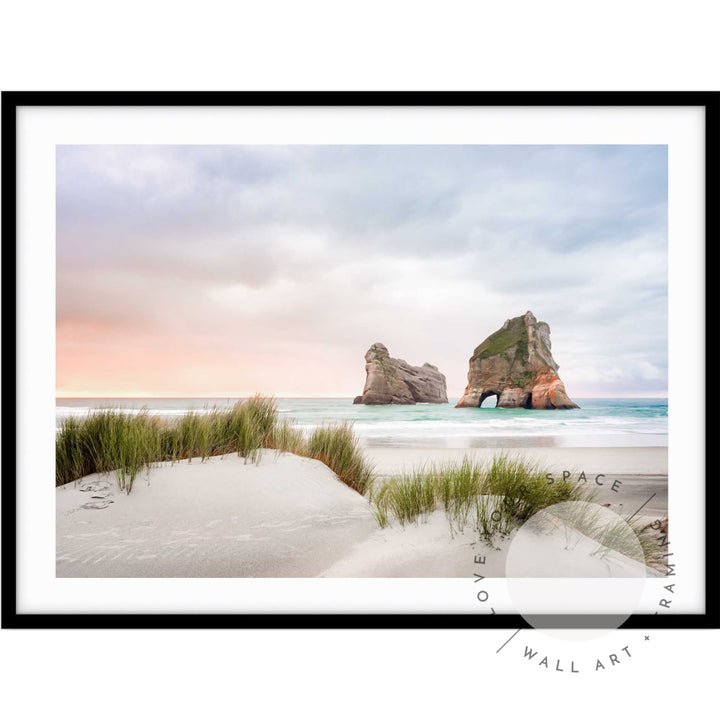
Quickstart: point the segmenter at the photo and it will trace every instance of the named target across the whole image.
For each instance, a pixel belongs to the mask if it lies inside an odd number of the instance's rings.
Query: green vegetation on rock
[[[525,371],[513,374],[510,379],[511,385],[523,389],[527,388],[528,386],[532,384],[535,373],[531,371]]]
[[[502,328],[489,336],[475,350],[471,359],[473,361],[484,359],[501,354],[515,347],[516,351],[514,361],[527,362],[529,356],[527,330],[523,316],[509,320],[507,328]]]

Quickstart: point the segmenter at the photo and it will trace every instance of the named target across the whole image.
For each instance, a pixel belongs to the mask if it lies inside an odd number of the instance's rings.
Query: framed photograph
[[[713,517],[719,494],[706,472],[706,252],[718,228],[718,93],[26,93],[2,95],[3,364],[2,617],[3,627],[122,628],[713,628],[719,626]]]

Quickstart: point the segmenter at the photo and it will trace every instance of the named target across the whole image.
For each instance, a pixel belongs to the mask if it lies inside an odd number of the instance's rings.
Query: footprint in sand
[[[80,509],[104,509],[108,507],[108,506],[115,501],[108,497],[98,500],[93,500],[89,502],[82,505]]]
[[[114,502],[112,495],[111,484],[108,480],[100,479],[92,479],[78,482],[78,490],[82,492],[89,492],[93,493],[90,501],[80,506],[80,509],[104,509]]]
[[[109,493],[111,489],[111,484],[109,481],[101,479],[80,481],[77,486],[79,491],[84,492],[88,492]]]

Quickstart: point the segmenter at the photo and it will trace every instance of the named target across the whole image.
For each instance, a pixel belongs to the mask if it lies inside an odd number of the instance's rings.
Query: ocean
[[[353,405],[352,398],[276,398],[279,413],[295,422],[298,427],[309,429],[328,422],[351,421],[356,434],[366,446],[389,447],[477,448],[490,447],[628,447],[667,446],[667,399],[629,398],[574,398],[581,408],[576,410],[540,411],[490,408],[455,409],[456,397],[446,405],[431,404],[375,406]],[[145,407],[151,414],[170,417],[214,406],[225,407],[232,405],[237,399],[171,398],[77,399],[57,398],[56,403],[56,424],[58,428],[65,416],[83,416],[97,409],[111,407],[133,413]]]

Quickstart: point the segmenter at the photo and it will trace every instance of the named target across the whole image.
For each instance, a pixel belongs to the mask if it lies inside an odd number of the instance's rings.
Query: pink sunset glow
[[[466,383],[467,361],[475,346],[507,318],[530,310],[551,324],[553,345],[565,382],[575,397],[666,394],[666,151],[656,147],[287,146],[283,147],[61,146],[57,152],[57,395],[63,397],[243,397],[257,392],[282,397],[351,397],[363,391],[364,353],[373,342],[384,342],[392,354],[416,365],[431,361],[447,376],[449,396],[458,398]],[[635,258],[618,273],[616,257]]]

